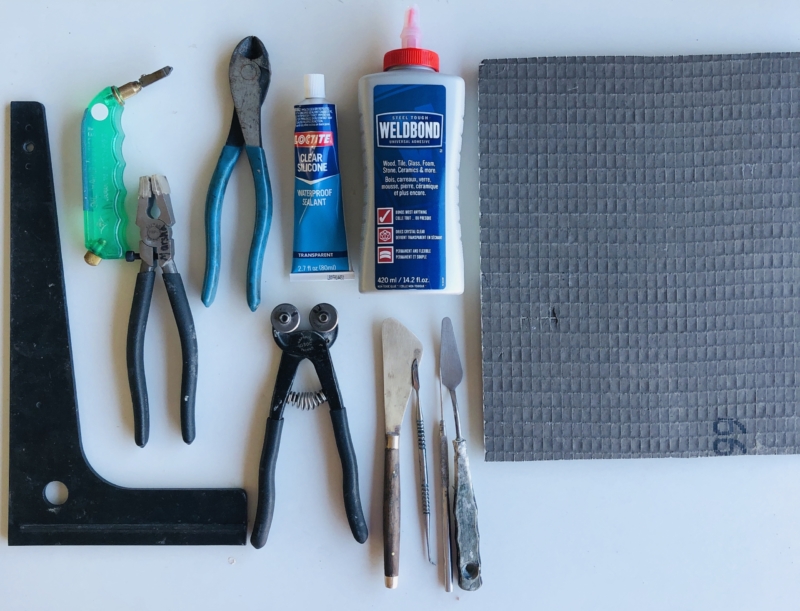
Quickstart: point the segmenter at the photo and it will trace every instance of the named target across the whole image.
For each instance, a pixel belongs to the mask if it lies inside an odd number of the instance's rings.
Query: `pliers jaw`
[[[235,109],[235,120],[232,124],[226,144],[236,146],[262,146],[261,125],[261,109],[271,81],[271,68],[268,53],[262,41],[253,35],[242,40],[234,49],[229,66],[229,81]]]
[[[171,202],[169,183],[164,175],[140,176],[136,224],[140,229],[140,249],[139,256],[142,262],[141,271],[153,271],[157,266],[167,273],[176,273],[177,269],[174,262],[174,241],[172,237],[172,227],[175,222],[174,214]]]

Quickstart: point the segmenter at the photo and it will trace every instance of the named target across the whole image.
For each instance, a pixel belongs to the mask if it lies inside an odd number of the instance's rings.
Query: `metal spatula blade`
[[[456,343],[455,335],[452,323],[449,317],[445,317],[442,321],[440,357],[440,374],[442,383],[451,391],[454,391],[461,382],[463,378],[463,371]]]

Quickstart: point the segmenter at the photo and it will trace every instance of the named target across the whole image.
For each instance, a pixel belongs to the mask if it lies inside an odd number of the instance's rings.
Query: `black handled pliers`
[[[283,413],[298,366],[305,359],[312,361],[329,406],[335,439],[343,470],[343,491],[346,514],[354,538],[360,543],[364,543],[369,535],[360,500],[357,464],[349,430],[346,411],[343,404],[329,350],[338,335],[338,314],[333,306],[323,303],[314,307],[310,316],[311,330],[297,330],[300,320],[298,309],[290,304],[281,304],[273,310],[271,318],[274,340],[281,349],[282,353],[266,426],[266,434],[259,469],[258,505],[251,540],[252,545],[257,548],[263,547],[267,540],[274,512],[275,482],[275,469],[283,422]]]
[[[144,447],[149,438],[149,407],[144,366],[144,338],[157,268],[161,268],[164,282],[177,325],[181,344],[183,364],[181,388],[181,424],[183,440],[189,445],[195,439],[195,420],[194,416],[198,361],[197,341],[193,319],[182,280],[174,261],[174,242],[172,236],[172,226],[175,222],[171,202],[169,185],[164,175],[140,177],[136,223],[140,230],[140,253],[128,252],[125,258],[130,261],[141,259],[141,267],[136,282],[128,329],[127,348],[127,365],[134,410],[135,441],[138,446]]]
[[[272,218],[272,193],[265,153],[262,147],[261,128],[261,109],[271,81],[271,69],[267,51],[263,43],[254,35],[242,40],[234,50],[229,67],[229,81],[234,104],[234,112],[229,134],[213,173],[206,200],[206,234],[207,256],[202,299],[207,308],[214,301],[218,285],[221,254],[220,242],[221,210],[226,188],[234,166],[244,148],[250,164],[255,185],[256,209],[253,237],[248,261],[247,280],[247,301],[251,310],[255,312],[261,300],[260,288],[263,260]]]

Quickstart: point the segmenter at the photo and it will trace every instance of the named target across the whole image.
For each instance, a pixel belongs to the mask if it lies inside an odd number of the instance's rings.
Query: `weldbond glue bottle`
[[[402,36],[402,48],[390,51],[384,55],[384,73],[365,75],[359,82],[359,104],[365,165],[365,207],[363,219],[359,288],[361,292],[402,290],[435,293],[462,294],[464,289],[463,256],[460,225],[458,183],[464,112],[465,83],[459,76],[439,74],[439,57],[435,52],[421,48],[417,6],[407,9]]]

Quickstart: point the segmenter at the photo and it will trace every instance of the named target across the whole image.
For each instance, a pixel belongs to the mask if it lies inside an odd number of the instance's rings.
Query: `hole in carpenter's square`
[[[31,131],[33,128],[34,127],[30,124],[27,124],[25,127],[25,131]]]
[[[31,141],[26,141],[23,145],[24,152],[31,153],[34,151],[35,147],[34,143]]]
[[[52,481],[44,488],[44,495],[46,500],[53,505],[62,505],[68,500],[68,490],[65,484],[59,481]]]
[[[25,169],[28,170],[30,170],[32,166],[31,165],[30,163],[26,163],[25,165]]]

